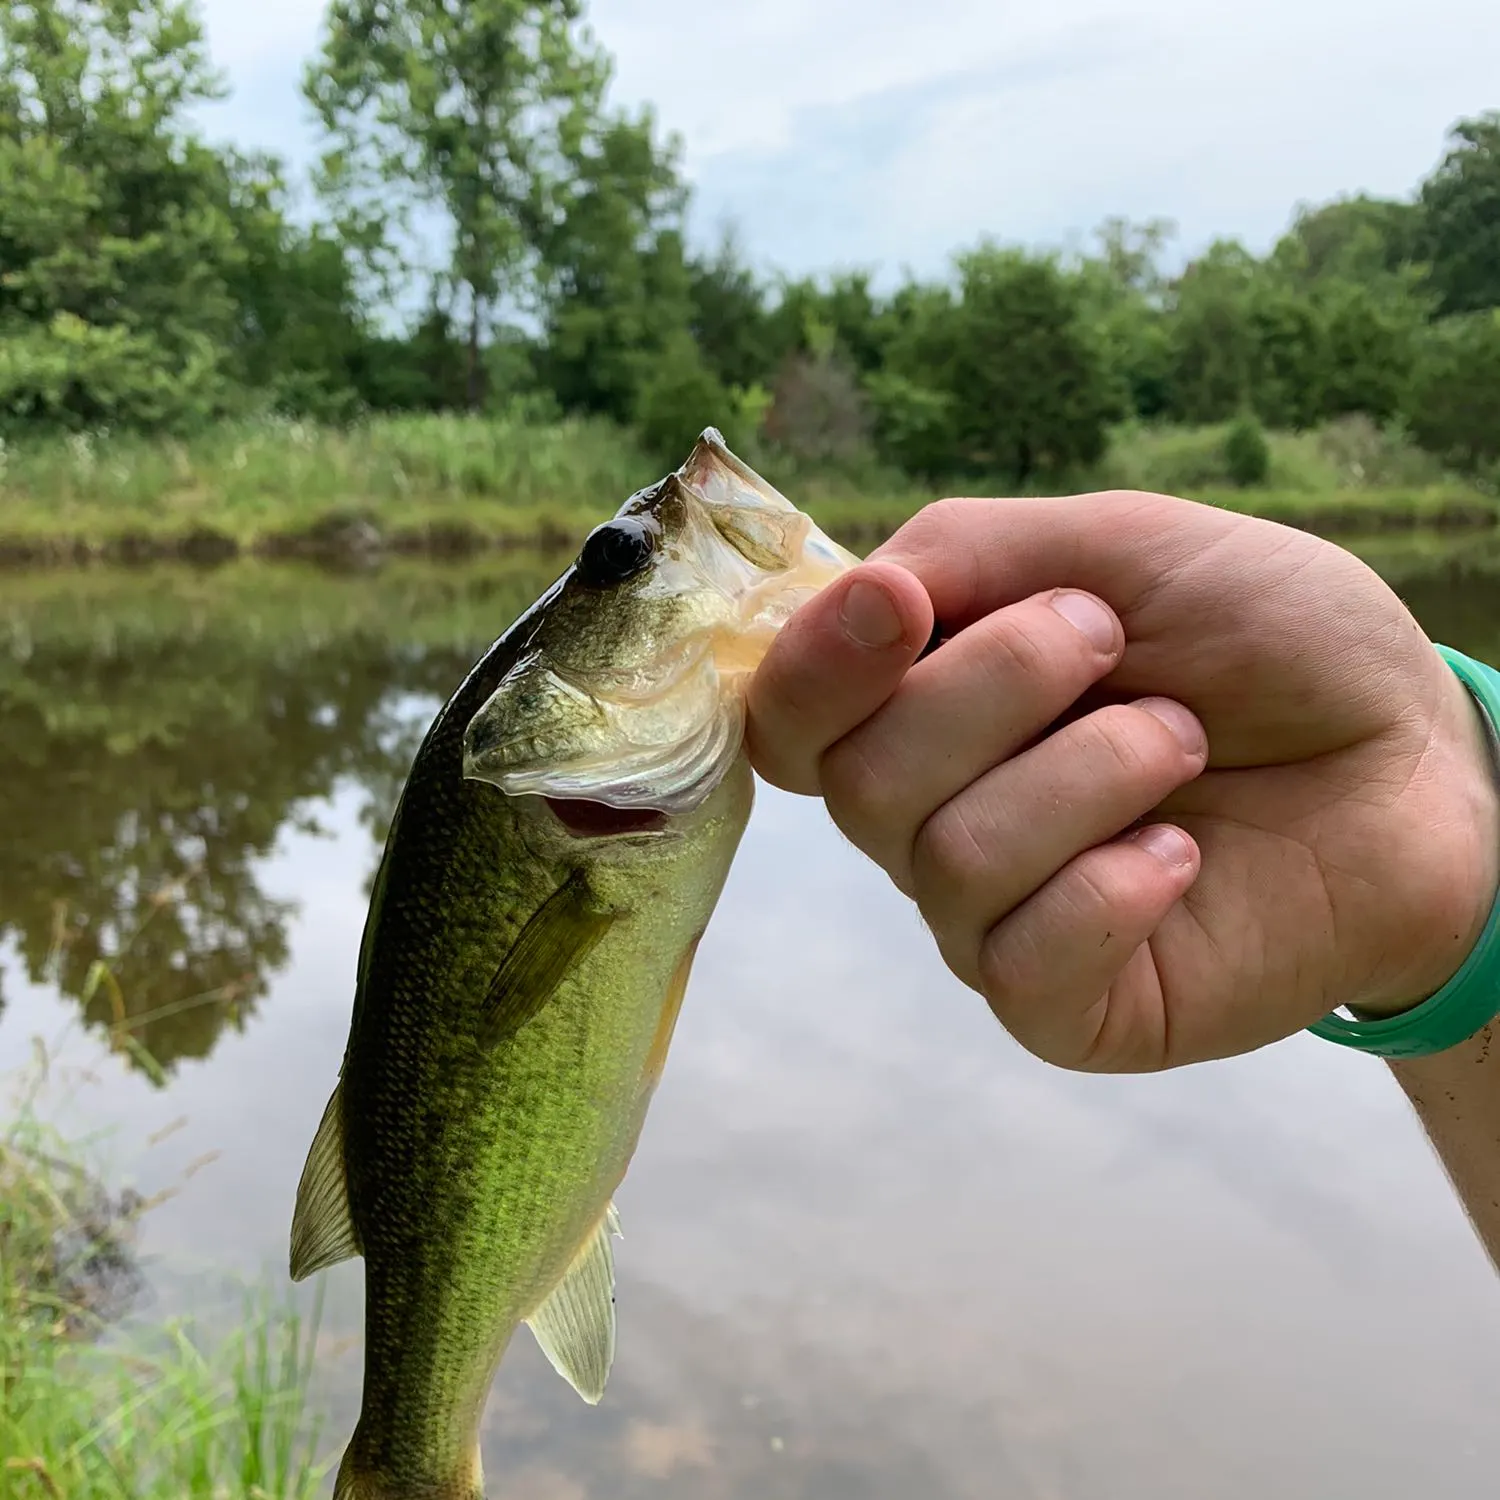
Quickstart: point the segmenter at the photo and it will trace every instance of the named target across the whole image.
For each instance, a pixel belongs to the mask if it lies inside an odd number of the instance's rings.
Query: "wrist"
[[[1458,683],[1462,690],[1462,762],[1468,769],[1472,789],[1466,801],[1474,810],[1477,835],[1477,871],[1468,903],[1469,923],[1460,946],[1457,961],[1451,962],[1440,984],[1447,984],[1478,940],[1500,900],[1500,718],[1486,711],[1468,686]],[[1500,689],[1500,674],[1489,671],[1495,688]]]
[[[1463,687],[1464,699],[1445,693],[1438,707],[1424,770],[1445,790],[1440,813],[1422,833],[1444,847],[1426,891],[1433,898],[1421,926],[1432,938],[1387,994],[1406,998],[1390,1004],[1367,1000],[1353,1023],[1333,1013],[1309,1028],[1323,1039],[1390,1058],[1426,1058],[1457,1050],[1495,1021],[1500,1009],[1500,758],[1500,673],[1445,647],[1437,648]]]
[[[1405,997],[1370,1014],[1389,1016],[1413,1009],[1452,980],[1478,942],[1500,898],[1500,725],[1493,724],[1469,687],[1454,673],[1449,673],[1448,738],[1453,748],[1447,764],[1455,801],[1450,823],[1462,836],[1456,839],[1453,872],[1458,878],[1451,921],[1434,924],[1433,945],[1420,974],[1406,990]]]

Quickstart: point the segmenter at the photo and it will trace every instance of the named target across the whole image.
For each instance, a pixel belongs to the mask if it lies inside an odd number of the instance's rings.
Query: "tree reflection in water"
[[[9,937],[29,978],[78,1001],[90,1027],[127,1031],[167,1072],[178,1059],[208,1056],[225,1026],[242,1026],[287,958],[293,903],[266,895],[257,869],[284,831],[315,828],[318,808],[344,780],[361,788],[363,820],[372,832],[371,874],[397,794],[433,707],[451,691],[474,658],[554,576],[557,568],[534,559],[453,570],[404,564],[361,577],[240,565],[208,574],[183,571],[13,576],[0,603],[0,939]]]

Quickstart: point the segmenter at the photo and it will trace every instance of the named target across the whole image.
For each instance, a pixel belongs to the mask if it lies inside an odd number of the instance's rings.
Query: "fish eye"
[[[621,517],[603,524],[590,533],[583,545],[575,565],[578,576],[588,586],[602,589],[620,584],[641,572],[648,564],[655,550],[656,530],[638,517]]]

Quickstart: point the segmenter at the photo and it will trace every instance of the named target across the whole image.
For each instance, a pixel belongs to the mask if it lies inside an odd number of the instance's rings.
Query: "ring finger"
[[[921,827],[912,849],[912,891],[950,967],[966,982],[978,988],[978,955],[987,931],[1083,851],[1112,839],[1150,812],[1173,791],[1200,775],[1206,762],[1206,736],[1196,717],[1180,703],[1155,698],[1104,708],[1070,724],[986,774],[936,811]]]

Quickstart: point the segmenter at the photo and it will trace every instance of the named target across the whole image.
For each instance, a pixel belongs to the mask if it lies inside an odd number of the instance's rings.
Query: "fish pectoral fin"
[[[597,1404],[603,1395],[615,1352],[614,1266],[610,1238],[619,1232],[619,1221],[612,1203],[550,1296],[525,1320],[550,1363],[590,1405]]]
[[[316,1272],[360,1254],[360,1248],[350,1214],[343,1151],[341,1082],[329,1099],[306,1161],[297,1192],[290,1242],[290,1266],[292,1281],[301,1281]]]
[[[543,1009],[563,980],[576,965],[581,962],[611,927],[616,916],[593,905],[585,876],[576,870],[534,913],[503,960],[489,987],[487,1012],[481,1025],[480,1044],[488,1049],[511,1036]]]

